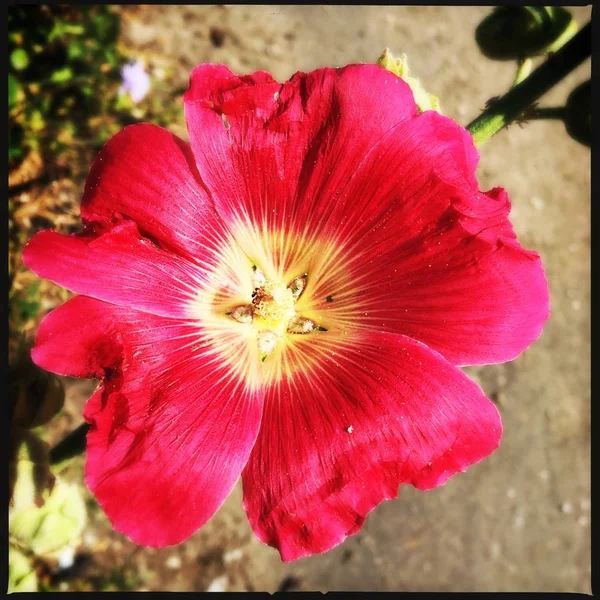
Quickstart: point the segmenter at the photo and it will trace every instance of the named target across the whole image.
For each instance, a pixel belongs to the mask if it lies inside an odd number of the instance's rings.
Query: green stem
[[[517,67],[517,71],[513,82],[512,87],[514,87],[520,83],[530,75],[532,67],[532,63],[531,59],[527,58],[523,58],[518,61]]]
[[[555,53],[549,56],[546,61],[529,76],[500,98],[492,103],[480,116],[469,124],[467,128],[472,135],[476,145],[480,145],[519,117],[525,109],[537,100],[591,55],[591,22],[585,25],[574,37]]]
[[[55,466],[85,451],[86,445],[86,435],[89,429],[88,423],[83,423],[64,438],[55,446],[50,451],[50,464]]]

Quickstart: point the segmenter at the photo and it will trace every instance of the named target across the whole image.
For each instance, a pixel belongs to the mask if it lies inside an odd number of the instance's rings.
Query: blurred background
[[[375,62],[386,45],[395,54],[407,53],[412,75],[440,99],[442,112],[464,126],[477,116],[491,97],[504,93],[512,85],[516,63],[489,60],[480,52],[473,33],[491,9],[485,7],[216,6],[9,6],[9,131],[10,345],[13,459],[10,466],[11,487],[18,472],[10,523],[10,582],[14,590],[91,590],[248,591],[307,590],[496,591],[590,592],[590,150],[568,136],[561,121],[537,121],[509,127],[482,146],[478,176],[482,189],[503,185],[513,201],[512,219],[522,244],[541,254],[550,284],[552,315],[540,340],[513,363],[467,370],[499,407],[504,423],[504,440],[498,452],[441,488],[425,493],[403,486],[398,499],[375,508],[359,533],[331,552],[284,565],[275,550],[257,541],[242,510],[240,484],[207,526],[182,545],[158,550],[140,548],[115,531],[83,484],[83,455],[47,470],[48,449],[82,422],[82,408],[96,386],[95,382],[48,376],[27,363],[28,349],[42,316],[68,298],[70,293],[27,272],[19,258],[23,246],[35,231],[51,227],[65,234],[79,230],[79,202],[90,163],[105,141],[128,123],[147,121],[166,127],[187,140],[181,101],[192,67],[203,62],[224,63],[240,75],[264,68],[283,81],[296,71],[359,62]],[[588,60],[542,99],[541,105],[563,105],[572,90],[591,75]],[[590,6],[569,9],[581,27],[591,18]]]

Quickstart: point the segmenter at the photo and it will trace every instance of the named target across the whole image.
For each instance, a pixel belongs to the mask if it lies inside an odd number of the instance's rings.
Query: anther
[[[253,266],[253,272],[251,280],[253,289],[262,288],[266,283],[266,278],[263,272],[255,266]]]
[[[306,287],[308,274],[306,273],[302,275],[294,278],[291,283],[287,286],[291,291],[293,295],[295,301],[297,301],[305,289]]]
[[[301,334],[306,334],[319,329],[323,330],[315,322],[310,319],[304,317],[298,316],[294,316],[288,323],[287,331],[290,333]]]
[[[261,354],[261,360],[264,361],[268,355],[272,352],[276,345],[278,340],[278,336],[274,332],[267,330],[263,330],[258,333],[257,339],[258,341],[258,347]]]
[[[227,313],[232,318],[237,321],[241,323],[251,323],[253,319],[253,307],[249,305],[242,305],[234,308],[231,312]]]

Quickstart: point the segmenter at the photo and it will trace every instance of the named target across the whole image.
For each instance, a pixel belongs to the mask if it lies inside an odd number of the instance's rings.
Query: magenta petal
[[[409,338],[391,334],[365,333],[359,343],[340,352],[322,352],[320,367],[304,379],[287,380],[268,392],[259,436],[243,475],[245,509],[255,533],[265,542],[276,547],[285,561],[328,550],[359,530],[367,514],[381,501],[396,497],[399,483],[409,483],[424,490],[445,483],[450,477],[490,454],[499,444],[502,428],[498,411],[478,386],[436,352]]]
[[[142,233],[158,241],[162,246],[174,249],[177,253],[193,257],[202,264],[212,264],[214,249],[223,236],[223,231],[211,201],[201,184],[190,148],[186,143],[166,130],[146,123],[127,127],[111,138],[103,148],[94,162],[86,183],[81,210],[83,222],[95,222],[108,225],[124,218],[134,220]]]
[[[337,199],[327,194],[316,194],[318,187],[328,180],[333,190],[350,177],[364,155],[388,130],[418,113],[408,84],[377,65],[353,65],[339,69],[324,68],[308,73],[296,73],[288,83],[280,84],[261,71],[245,77],[234,76],[225,66],[202,65],[193,70],[190,88],[185,96],[185,110],[191,146],[202,178],[210,191],[220,214],[230,223],[248,217],[254,222],[266,221],[274,227],[287,228],[316,222],[336,204]]]
[[[135,224],[130,221],[124,221],[111,229],[97,232],[98,226],[83,234],[65,236],[52,231],[43,231],[35,235],[28,243],[23,252],[23,261],[35,273],[76,292],[109,302],[126,306],[163,316],[186,317],[204,277],[203,271],[192,262],[160,248],[149,240],[140,236]]]
[[[523,249],[518,243],[508,216],[510,205],[505,191],[497,188],[487,194],[456,188],[451,198],[452,202],[440,218],[427,219],[426,226],[419,226],[416,214],[401,221],[405,224],[394,239],[391,235],[398,226],[382,227],[364,250],[366,256],[371,248],[373,253],[369,260],[354,263],[354,278],[364,282],[356,293],[360,300],[360,309],[364,315],[363,324],[410,336],[423,342],[456,365],[492,364],[514,359],[539,337],[549,315],[549,289],[539,254]]]
[[[116,529],[140,545],[160,547],[183,542],[211,517],[230,492],[248,458],[259,428],[262,406],[262,392],[247,389],[226,367],[210,359],[210,350],[196,324],[164,318],[114,306],[87,297],[76,297],[48,315],[41,325],[33,355],[37,364],[49,370],[80,376],[85,374],[103,377],[103,384],[86,405],[85,418],[91,425],[87,440],[86,482]]]
[[[82,210],[85,232],[71,236],[41,231],[26,246],[22,258],[33,271],[83,295],[51,313],[41,324],[33,354],[36,364],[60,374],[97,377],[103,382],[86,406],[84,417],[90,424],[86,480],[116,528],[141,545],[162,546],[184,541],[218,509],[243,469],[244,505],[254,532],[289,560],[328,550],[359,530],[367,514],[383,500],[395,497],[401,482],[429,490],[486,456],[498,446],[502,429],[498,412],[478,387],[453,365],[498,362],[514,358],[538,336],[548,315],[548,287],[538,255],[521,248],[508,218],[510,203],[503,189],[480,192],[475,176],[478,156],[469,133],[451,120],[431,111],[419,115],[409,85],[377,65],[358,65],[300,73],[281,85],[265,72],[239,77],[223,66],[203,65],[194,70],[184,101],[191,145],[150,124],[129,127],[112,139],[99,154],[86,184]],[[287,283],[293,279],[296,316],[294,321]],[[303,319],[311,331],[285,330]],[[279,332],[256,334],[265,323]]]

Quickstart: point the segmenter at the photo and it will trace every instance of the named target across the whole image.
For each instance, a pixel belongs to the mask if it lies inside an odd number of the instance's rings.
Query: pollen
[[[257,337],[258,345],[261,355],[261,359],[264,360],[274,349],[278,341],[278,336],[274,332],[267,330],[263,330],[258,333]]]
[[[268,325],[279,325],[292,319],[295,315],[295,311],[294,307],[296,302],[293,291],[283,283],[269,281],[265,281],[264,285],[259,288],[255,289],[252,303],[256,314],[263,318]]]

